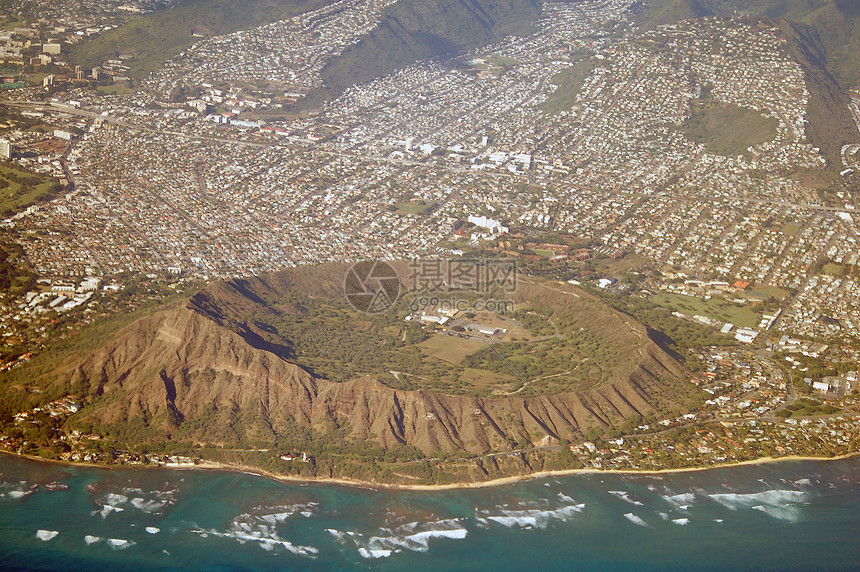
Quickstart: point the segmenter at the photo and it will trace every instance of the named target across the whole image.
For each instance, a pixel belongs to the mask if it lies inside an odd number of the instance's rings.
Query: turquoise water
[[[829,462],[788,462],[661,476],[582,475],[538,480],[484,489],[431,492],[376,491],[319,484],[289,485],[250,475],[203,471],[161,470],[107,470],[50,465],[1,455],[0,459],[0,569],[104,569],[317,570],[737,570],[860,570],[860,458]]]

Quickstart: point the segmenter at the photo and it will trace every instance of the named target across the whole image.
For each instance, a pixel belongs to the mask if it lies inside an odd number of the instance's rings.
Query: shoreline
[[[396,484],[323,477],[316,478],[284,475],[252,467],[205,461],[193,466],[181,467],[148,466],[144,465],[105,465],[93,463],[79,463],[60,460],[48,459],[32,455],[0,451],[2,455],[21,458],[39,462],[72,467],[84,467],[111,470],[165,470],[188,471],[219,471],[256,476],[288,484],[303,485],[321,484],[379,491],[386,490],[419,491],[427,492],[453,490],[481,489],[552,477],[562,477],[586,474],[602,474],[631,476],[642,475],[648,476],[697,472],[746,466],[762,465],[782,462],[803,461],[829,462],[843,460],[860,456],[860,451],[832,457],[793,456],[777,457],[765,457],[733,463],[726,463],[708,466],[671,469],[569,469],[537,472],[525,475],[515,475],[482,481],[425,485]]]

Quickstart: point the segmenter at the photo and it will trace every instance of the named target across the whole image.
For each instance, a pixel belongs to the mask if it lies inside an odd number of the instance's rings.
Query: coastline
[[[628,469],[624,470],[610,469],[570,469],[538,472],[525,475],[515,475],[482,481],[427,485],[418,485],[387,483],[323,477],[316,478],[284,475],[252,467],[205,461],[193,466],[181,467],[148,466],[142,465],[105,465],[93,463],[78,463],[44,458],[32,455],[0,451],[3,455],[70,467],[84,467],[111,470],[139,470],[218,471],[257,476],[289,484],[302,485],[320,484],[374,490],[433,491],[480,489],[506,485],[538,479],[586,474],[603,474],[633,476],[638,475],[660,475],[706,471],[720,469],[796,461],[838,461],[860,456],[860,451],[832,457],[795,456],[775,457],[762,457],[751,460],[700,467],[691,467],[672,469],[646,470]]]

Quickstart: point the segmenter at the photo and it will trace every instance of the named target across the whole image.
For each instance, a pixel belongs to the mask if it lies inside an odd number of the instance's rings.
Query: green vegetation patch
[[[549,114],[555,114],[569,110],[576,103],[576,98],[586,81],[598,64],[597,60],[592,58],[590,53],[580,51],[574,64],[554,75],[550,80],[557,88],[539,108]]]
[[[19,27],[23,27],[27,22],[24,20],[20,20],[12,16],[4,16],[0,18],[0,28],[11,31]],[[10,3],[2,2],[0,4],[0,8],[5,12],[7,10],[14,9]]]
[[[418,215],[425,214],[431,210],[435,205],[427,203],[423,201],[409,201],[397,205],[397,212],[405,214],[414,214]]]
[[[637,297],[628,297],[602,291],[593,290],[613,307],[632,316],[647,326],[658,332],[658,337],[663,344],[676,352],[680,358],[684,359],[687,365],[693,369],[697,367],[696,359],[687,352],[708,345],[732,345],[736,343],[733,339],[721,335],[712,328],[673,316],[671,308],[660,304],[653,299],[649,300]]]
[[[486,60],[490,65],[502,67],[506,69],[509,69],[520,65],[520,61],[514,58],[506,57],[498,56],[500,57],[492,57]]]
[[[682,127],[683,132],[692,140],[705,145],[709,152],[726,156],[746,155],[748,147],[766,142],[776,138],[778,123],[776,119],[765,117],[755,110],[727,103],[700,100],[694,103],[691,117]]]
[[[737,326],[746,327],[753,327],[757,325],[760,318],[757,312],[746,306],[742,306],[720,298],[714,298],[707,300],[696,297],[673,294],[660,294],[652,298],[652,302],[662,307],[689,315],[701,315],[731,323]]]
[[[321,73],[327,91],[313,93],[304,106],[318,104],[320,99],[334,98],[352,85],[364,83],[389,74],[421,59],[465,51],[492,43],[508,35],[524,35],[533,31],[532,23],[541,15],[540,4],[535,0],[441,0],[434,2],[415,0],[402,0],[388,7],[380,24],[357,43],[326,64]]]
[[[822,273],[833,276],[841,276],[845,274],[845,267],[841,264],[831,262],[823,265]]]
[[[491,372],[486,370],[471,368],[464,368],[461,375],[470,385],[482,391],[492,385],[509,385],[516,382],[516,377],[505,373]]]
[[[504,383],[509,381],[505,376],[483,377],[473,372],[468,376],[464,374],[464,359],[486,347],[484,342],[425,330],[415,322],[403,321],[408,312],[407,301],[400,299],[390,315],[368,315],[355,312],[340,300],[321,299],[293,292],[288,304],[281,304],[278,314],[260,314],[253,318],[258,327],[277,336],[281,345],[289,349],[289,357],[319,375],[338,383],[363,375],[373,376],[391,387],[408,390],[430,390],[453,394],[485,395],[491,392],[490,383]],[[471,382],[477,379],[480,383],[476,385]]]
[[[802,226],[796,223],[786,223],[781,227],[780,232],[789,236],[794,236],[801,230]]]
[[[89,68],[102,65],[104,61],[125,53],[134,57],[126,62],[131,69],[130,76],[141,79],[199,39],[193,35],[223,35],[292,17],[303,12],[319,8],[332,2],[328,0],[249,0],[242,2],[219,0],[187,0],[172,8],[149,15],[132,19],[126,24],[90,40],[79,43],[70,49],[70,58],[73,63]]]
[[[47,198],[61,187],[55,179],[31,173],[6,165],[0,165],[0,212],[3,216],[7,216]]]
[[[825,414],[826,415],[832,414],[839,411],[839,409],[829,404],[823,403],[813,399],[807,398],[800,398],[792,404],[787,406],[784,410],[777,414],[778,416],[785,417],[791,416],[794,417],[801,417]]]
[[[526,383],[541,393],[555,393],[563,391],[580,391],[594,388],[610,380],[610,375],[622,359],[623,348],[602,344],[598,337],[587,331],[578,331],[569,333],[564,339],[556,338],[533,343],[507,342],[487,347],[464,360],[463,364],[469,367],[517,377],[516,390],[521,390]]]
[[[0,292],[12,297],[21,296],[35,284],[36,275],[31,266],[22,247],[18,244],[0,234]]]
[[[789,296],[791,292],[787,290],[774,286],[758,285],[747,291],[748,295],[760,298],[764,300],[771,298],[779,300],[784,300]]]
[[[540,337],[546,337],[554,335],[558,333],[548,318],[537,313],[525,310],[517,310],[510,316],[514,319],[520,322],[522,326],[534,335]]]
[[[685,20],[695,19],[713,14],[711,10],[695,0],[668,0],[656,8],[646,13],[646,19],[642,25],[642,31],[652,30],[663,25],[672,24]]]
[[[97,91],[103,94],[108,95],[125,95],[131,93],[133,93],[133,89],[127,86],[120,84],[114,84],[110,85],[103,85],[97,86]]]
[[[420,345],[428,354],[441,360],[455,364],[462,362],[465,358],[487,346],[485,343],[477,340],[463,339],[457,337],[445,335],[434,335]]]

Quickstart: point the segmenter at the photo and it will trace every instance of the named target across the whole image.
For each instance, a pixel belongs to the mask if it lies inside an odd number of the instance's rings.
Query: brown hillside
[[[575,439],[592,427],[606,427],[632,415],[681,407],[694,392],[682,366],[650,338],[644,326],[607,307],[594,297],[565,285],[521,284],[514,301],[545,311],[563,328],[588,328],[605,343],[616,346],[621,357],[610,381],[585,391],[539,396],[527,390],[516,396],[471,397],[446,395],[432,392],[396,390],[369,376],[346,377],[342,384],[319,378],[283,355],[290,342],[246,323],[241,317],[264,311],[276,311],[270,300],[285,298],[292,288],[327,296],[337,293],[342,267],[325,266],[318,269],[300,269],[260,278],[219,283],[194,296],[186,307],[167,309],[123,328],[103,348],[43,377],[42,385],[84,396],[89,403],[77,417],[98,427],[136,427],[137,432],[125,431],[129,442],[170,438],[230,445],[251,440],[270,440],[292,427],[303,427],[324,438],[375,442],[387,448],[405,443],[426,453],[461,450],[475,453],[511,449],[515,444],[534,443],[548,436]],[[283,302],[281,309],[293,307]]]
[[[178,425],[196,420],[214,405],[221,420],[192,436],[200,440],[229,440],[229,435],[211,434],[212,428],[228,422],[230,415],[240,411],[254,416],[277,434],[291,421],[325,434],[337,427],[350,427],[349,436],[357,440],[373,439],[385,447],[407,443],[427,453],[460,449],[474,453],[508,449],[510,441],[536,441],[547,435],[572,438],[591,427],[608,424],[612,419],[652,411],[650,393],[662,390],[660,376],[670,371],[665,355],[647,354],[626,381],[583,393],[567,393],[547,397],[477,398],[447,396],[426,392],[398,391],[366,377],[338,383],[317,379],[295,364],[248,345],[241,336],[183,307],[142,320],[122,330],[111,345],[84,359],[63,381],[73,390],[90,396],[92,404],[81,413],[97,425],[112,425],[141,419],[159,436],[175,435]],[[250,437],[265,438],[273,435],[263,429]]]

